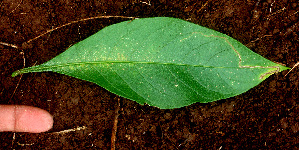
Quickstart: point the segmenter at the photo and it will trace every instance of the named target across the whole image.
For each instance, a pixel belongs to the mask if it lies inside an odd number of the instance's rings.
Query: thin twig
[[[33,38],[23,43],[29,43],[49,33],[53,31],[61,28],[67,26],[72,25],[70,24],[81,22],[95,19],[106,18],[119,18],[134,19],[139,19],[136,17],[120,16],[98,16],[94,17],[86,18],[74,21],[72,21],[68,23],[52,29],[45,32],[36,37]],[[16,45],[8,43],[2,42],[0,42],[0,45],[3,45],[11,47],[18,49],[20,48]]]
[[[97,16],[95,17],[86,18],[74,21],[72,21],[68,23],[58,27],[52,29],[47,31],[44,33],[34,38],[29,40],[26,42],[24,43],[28,43],[32,42],[32,41],[37,39],[44,35],[49,33],[53,31],[61,28],[72,24],[75,23],[86,21],[94,19],[107,18],[119,18],[134,19],[139,19],[135,17],[119,16]]]
[[[299,65],[299,62],[297,62],[291,69],[284,77],[286,77],[293,69]]]
[[[267,18],[267,20],[271,19],[269,18],[275,15],[284,11],[285,9],[286,11],[286,7],[283,7],[283,8],[273,13],[268,15]]]
[[[210,0],[206,1],[206,3],[204,5],[203,4],[199,10],[196,11],[199,12],[205,7],[206,7],[206,5],[212,0]]]
[[[15,45],[3,42],[0,42],[1,45],[3,45],[11,47],[18,49],[19,49],[19,47]]]
[[[117,131],[117,127],[119,114],[120,106],[120,99],[117,95],[116,99],[117,97],[117,105],[115,111],[115,115],[113,125],[111,137],[111,150],[115,150],[116,135]]]
[[[19,85],[22,78],[23,74],[21,74],[18,82],[11,97],[10,100],[12,99]],[[24,69],[26,65],[26,61],[24,55],[24,51],[23,50],[19,53],[22,55],[23,59],[23,67]]]
[[[71,129],[64,130],[56,132],[52,132],[51,134],[63,134],[67,133],[72,132],[83,130],[84,130],[88,127],[85,126],[81,126],[83,127],[78,127]]]
[[[21,4],[23,1],[24,0],[20,0],[19,4],[13,9],[15,10],[12,10],[9,14],[13,13]]]

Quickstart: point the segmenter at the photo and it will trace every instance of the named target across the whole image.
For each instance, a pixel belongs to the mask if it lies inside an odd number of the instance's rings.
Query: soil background
[[[38,64],[44,63],[64,51],[69,47],[95,33],[105,27],[128,19],[121,18],[97,19],[75,23],[58,29],[28,43],[27,41],[36,37],[49,30],[80,19],[99,16],[112,16],[153,17],[163,16],[179,18],[222,32],[238,40],[255,52],[272,61],[281,63],[291,67],[298,61],[299,37],[299,4],[297,0],[190,0],[183,1],[179,0],[168,1],[164,0],[84,0],[69,1],[61,0],[1,0],[0,5],[0,41],[18,46],[17,48],[0,44],[0,104],[20,104],[38,107],[49,111],[54,117],[54,126],[49,132],[37,134],[4,132],[0,134],[0,149],[110,149],[112,129],[118,103],[118,97],[95,84],[52,72],[26,74],[12,78],[11,73],[16,70]],[[238,96],[206,104],[197,103],[183,108],[168,110],[163,110],[146,105],[140,105],[133,101],[121,98],[116,137],[116,149],[280,149],[299,149],[299,139],[298,68],[296,68],[285,77],[286,71],[271,76],[259,85]],[[67,132],[60,132],[65,130],[77,128],[77,127],[86,128]]]

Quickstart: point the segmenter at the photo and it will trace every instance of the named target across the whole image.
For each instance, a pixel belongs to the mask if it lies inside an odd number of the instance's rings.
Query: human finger
[[[47,131],[52,128],[53,124],[53,117],[46,111],[42,109],[30,106],[20,105],[0,105],[0,131],[23,132],[25,132],[38,133]]]

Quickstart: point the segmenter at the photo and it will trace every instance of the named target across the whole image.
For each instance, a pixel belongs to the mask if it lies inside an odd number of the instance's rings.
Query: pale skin
[[[53,117],[46,111],[42,109],[30,106],[20,105],[0,105],[0,132],[21,132],[38,133],[45,132],[51,129],[53,125]]]

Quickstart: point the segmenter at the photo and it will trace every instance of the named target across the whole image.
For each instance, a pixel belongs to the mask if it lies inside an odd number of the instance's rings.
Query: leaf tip
[[[272,66],[272,67],[277,69],[273,70],[270,70],[265,73],[261,74],[259,78],[259,79],[264,80],[271,75],[275,73],[281,72],[282,71],[291,69],[291,68],[281,65],[277,66]]]
[[[22,71],[18,70],[14,72],[13,72],[11,76],[14,77],[21,74],[21,72]]]

